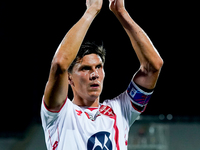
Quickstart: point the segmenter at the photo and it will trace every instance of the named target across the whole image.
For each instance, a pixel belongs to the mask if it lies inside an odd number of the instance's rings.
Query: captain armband
[[[132,103],[133,103],[141,107],[145,107],[148,103],[152,94],[153,94],[153,91],[148,93],[149,92],[145,92],[138,87],[133,81],[131,81],[127,89],[127,92],[131,99]]]

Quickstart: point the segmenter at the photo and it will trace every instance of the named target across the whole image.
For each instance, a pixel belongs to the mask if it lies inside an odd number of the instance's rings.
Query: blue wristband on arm
[[[141,107],[143,107],[147,105],[149,101],[151,96],[153,93],[153,91],[148,93],[149,92],[145,92],[138,87],[133,81],[131,81],[127,89],[127,92],[131,99],[132,103],[133,103]]]

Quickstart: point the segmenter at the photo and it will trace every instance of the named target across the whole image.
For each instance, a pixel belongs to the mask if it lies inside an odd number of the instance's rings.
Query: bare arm
[[[64,102],[68,94],[68,71],[67,71],[69,67],[75,58],[81,45],[84,38],[93,20],[99,12],[102,6],[102,0],[87,0],[86,3],[87,9],[82,17],[68,32],[62,41],[57,50],[52,61],[50,73],[48,81],[46,85],[44,96],[45,103],[50,110],[56,111],[60,109]]]
[[[140,62],[140,67],[139,71],[135,74],[134,79],[133,77],[134,82],[148,89],[152,89],[155,87],[159,74],[160,71],[163,64],[163,61],[159,54],[146,34],[141,28],[140,26],[135,23],[126,10],[124,6],[124,0],[110,0],[110,9],[116,16],[122,25],[129,37],[133,47]]]

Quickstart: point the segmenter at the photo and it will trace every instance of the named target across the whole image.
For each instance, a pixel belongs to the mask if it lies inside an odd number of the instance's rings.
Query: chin
[[[90,96],[89,100],[90,98],[93,102],[94,101],[98,98],[99,98],[99,97],[101,93],[102,92],[91,92],[93,93],[89,93],[89,98]]]

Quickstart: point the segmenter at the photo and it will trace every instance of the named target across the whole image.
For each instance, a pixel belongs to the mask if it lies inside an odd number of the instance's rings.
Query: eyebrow
[[[88,65],[84,64],[80,66],[80,69],[85,68],[83,67],[87,67],[91,68],[91,65]],[[100,63],[94,66],[96,67],[100,65],[103,66],[103,62]]]

